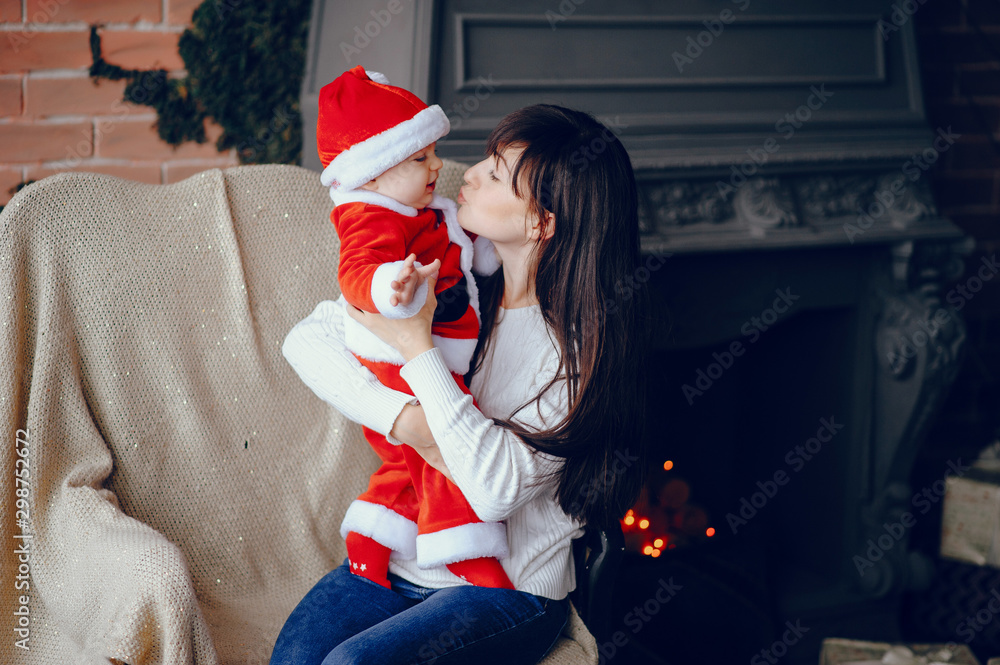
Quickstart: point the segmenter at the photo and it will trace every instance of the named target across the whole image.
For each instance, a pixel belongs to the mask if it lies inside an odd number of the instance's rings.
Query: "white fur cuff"
[[[391,319],[400,319],[412,317],[422,308],[427,298],[428,287],[426,281],[419,286],[414,293],[412,301],[407,306],[399,305],[393,306],[390,302],[390,297],[395,293],[391,286],[391,282],[396,280],[400,270],[404,264],[404,260],[381,264],[376,270],[373,276],[371,286],[371,295],[373,302],[380,313]],[[414,267],[422,267],[419,262],[414,262]]]
[[[341,536],[345,538],[349,532],[354,532],[368,537],[398,553],[401,559],[412,559],[416,557],[417,526],[415,522],[403,517],[384,506],[355,499],[346,512],[340,528]]]
[[[509,554],[505,525],[501,522],[485,523],[481,522],[457,526],[437,532],[418,535],[416,539],[417,566],[424,569],[471,559],[483,557],[507,558]]]

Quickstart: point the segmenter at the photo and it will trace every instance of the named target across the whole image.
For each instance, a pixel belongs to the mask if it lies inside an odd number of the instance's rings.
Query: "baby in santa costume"
[[[331,216],[341,242],[338,278],[343,300],[364,311],[377,312],[394,319],[414,316],[427,300],[427,282],[412,290],[417,278],[413,270],[441,260],[435,290],[437,302],[432,329],[434,342],[459,385],[468,394],[462,375],[468,372],[479,329],[478,290],[471,269],[486,275],[499,268],[494,249],[487,239],[470,237],[458,224],[455,203],[433,193],[441,162],[434,152],[434,143],[451,129],[449,121],[439,106],[429,107],[408,91],[389,85],[384,76],[356,66],[320,90],[317,134],[318,152],[324,168],[321,178],[336,206]],[[410,448],[365,427],[365,436],[382,460],[366,491],[351,504],[341,526],[352,571],[388,588],[387,571],[390,556],[413,559],[424,569],[444,564],[454,573],[478,586],[513,588],[498,560],[508,555],[505,526],[502,522],[482,523],[457,487]],[[348,315],[344,317],[345,341],[349,349],[386,387],[413,394],[398,373],[404,357]]]

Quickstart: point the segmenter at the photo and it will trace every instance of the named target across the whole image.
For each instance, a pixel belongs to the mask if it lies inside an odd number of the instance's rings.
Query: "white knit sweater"
[[[535,404],[516,410],[536,397],[558,371],[559,352],[542,317],[539,305],[499,311],[491,352],[469,386],[479,408],[457,387],[437,348],[426,352],[406,363],[400,372],[422,405],[429,425],[454,480],[483,521],[506,521],[510,556],[501,562],[516,589],[554,599],[562,599],[575,587],[571,541],[582,534],[581,525],[563,512],[555,498],[556,477],[563,460],[550,455],[535,453],[517,436],[493,424],[492,417],[512,419],[529,427],[540,428],[558,421],[568,410],[564,381],[556,384]],[[403,406],[414,398],[385,387],[347,351],[343,343],[343,311],[340,303],[325,300],[287,335],[282,351],[293,368],[314,392],[352,420],[387,435]],[[430,569],[417,568],[416,561],[392,559],[389,570],[415,583],[432,589],[466,583],[442,566]]]

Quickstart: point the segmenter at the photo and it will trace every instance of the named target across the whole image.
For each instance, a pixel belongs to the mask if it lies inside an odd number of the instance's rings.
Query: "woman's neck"
[[[527,267],[528,263],[527,256],[520,252],[513,256],[504,256],[504,252],[500,251],[502,262],[502,269],[504,273],[504,291],[501,302],[501,306],[506,309],[514,309],[539,304],[533,286],[529,283]]]

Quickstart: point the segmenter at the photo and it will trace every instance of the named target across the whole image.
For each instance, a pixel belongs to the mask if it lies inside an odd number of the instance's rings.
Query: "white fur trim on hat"
[[[399,202],[392,198],[373,191],[364,189],[344,190],[329,188],[330,197],[336,206],[348,203],[357,202],[383,207],[408,217],[415,217],[418,213],[417,209]]]
[[[399,124],[354,145],[340,153],[321,173],[321,182],[324,186],[348,190],[355,189],[375,178],[413,154],[433,143],[450,131],[450,122],[440,106],[433,105],[419,112],[411,118]]]
[[[386,85],[390,85],[389,81],[385,75],[379,72],[370,71],[366,70],[366,74],[368,78],[377,83]]]
[[[483,557],[507,558],[509,554],[505,525],[501,522],[480,522],[461,525],[432,533],[421,534],[416,537],[417,563],[418,567],[424,569],[471,559]]]
[[[412,559],[416,557],[417,524],[382,505],[354,499],[346,512],[340,528],[340,535],[345,538],[349,532],[354,532],[368,537],[398,553],[401,559]]]
[[[391,286],[391,282],[397,279],[399,273],[406,262],[401,260],[379,265],[374,272],[371,283],[371,297],[375,306],[381,314],[391,319],[399,319],[410,318],[420,311],[427,299],[428,289],[428,284],[425,280],[414,292],[411,302],[407,305],[398,304],[392,305],[390,299],[394,292]],[[414,260],[413,267],[418,268],[423,266],[420,262]]]

